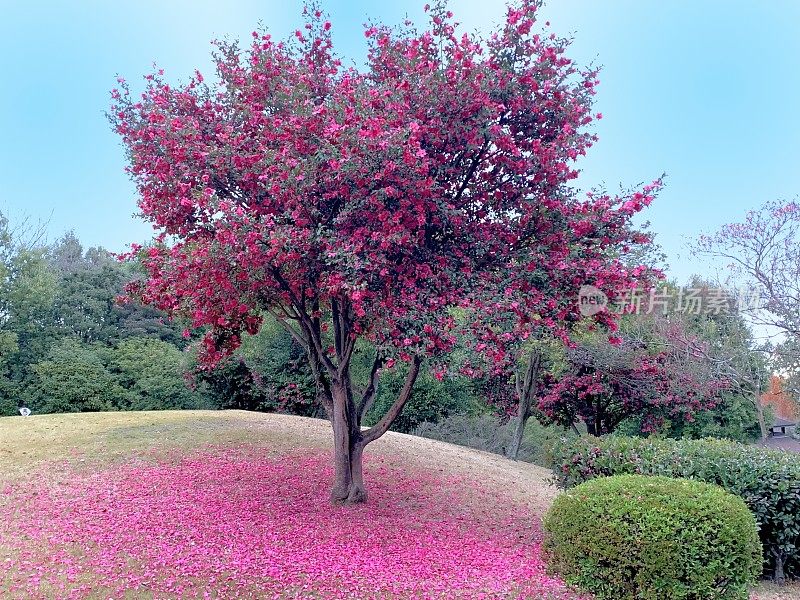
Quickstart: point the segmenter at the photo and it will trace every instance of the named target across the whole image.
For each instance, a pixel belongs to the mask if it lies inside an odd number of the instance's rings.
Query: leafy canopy
[[[219,80],[209,85],[198,72],[187,84],[174,87],[158,72],[149,76],[142,98],[135,100],[124,80],[112,94],[111,120],[126,146],[143,216],[161,230],[160,243],[144,251],[149,277],[131,292],[168,312],[189,316],[194,326],[208,326],[205,359],[212,364],[239,345],[242,332],[256,332],[266,311],[291,327],[334,379],[342,374],[360,336],[374,342],[390,367],[394,360],[439,353],[454,344],[452,307],[472,304],[476,315],[506,312],[516,321],[516,336],[543,325],[555,330],[577,312],[576,292],[586,282],[610,292],[634,283],[644,268],[626,266],[607,251],[642,237],[629,227],[631,217],[651,202],[657,183],[620,199],[597,194],[578,201],[568,183],[578,175],[573,163],[593,144],[591,102],[597,80],[595,70],[581,70],[563,55],[568,42],[534,30],[538,2],[524,0],[508,8],[505,24],[487,39],[458,34],[450,13],[440,4],[430,10],[429,28],[370,26],[365,32],[370,45],[364,69],[345,67],[332,50],[329,23],[319,9],[306,8],[306,25],[288,42],[278,42],[265,32],[256,32],[247,51],[235,43],[218,42],[215,58]],[[328,314],[335,332],[333,345],[325,337]]]

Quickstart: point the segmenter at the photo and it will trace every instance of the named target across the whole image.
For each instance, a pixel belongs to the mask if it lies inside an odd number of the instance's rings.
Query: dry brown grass
[[[33,466],[50,461],[66,461],[88,468],[97,468],[137,456],[167,454],[177,449],[187,449],[208,445],[246,445],[264,448],[267,453],[291,450],[330,449],[330,427],[326,421],[291,416],[233,411],[158,411],[48,415],[0,418],[0,484],[21,477]],[[548,483],[550,472],[532,464],[510,461],[495,455],[441,442],[390,432],[368,448],[367,453],[392,465],[422,468],[490,486],[533,508],[542,515],[559,492]],[[758,600],[800,600],[800,586],[779,586],[763,585],[755,593]]]
[[[135,412],[67,414],[0,418],[0,481],[22,476],[27,469],[44,461],[67,461],[91,467],[126,460],[130,457],[208,445],[231,445],[246,444],[274,451],[330,448],[331,426],[324,420],[242,411],[148,411]],[[451,475],[485,480],[488,485],[504,490],[520,500],[545,510],[557,491],[546,483],[550,472],[532,464],[512,462],[496,455],[409,435],[390,432],[368,448],[367,453],[379,457],[389,464],[422,466]]]
[[[259,414],[242,411],[149,411],[135,412],[64,414],[0,418],[0,465],[4,477],[20,475],[24,469],[45,461],[82,459],[86,461],[101,463],[124,459],[132,454],[198,446],[209,443],[221,444],[250,443],[259,441],[258,431],[274,441],[290,440],[291,433],[283,430],[286,423]]]

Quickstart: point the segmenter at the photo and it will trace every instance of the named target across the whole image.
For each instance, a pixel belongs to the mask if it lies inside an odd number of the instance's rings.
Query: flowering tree
[[[748,212],[743,221],[726,225],[713,235],[702,236],[695,247],[700,254],[724,260],[730,269],[735,289],[751,288],[761,301],[755,306],[742,307],[753,311],[752,316],[761,324],[775,327],[792,336],[800,336],[800,203],[795,201],[786,203],[770,202],[759,209]]]
[[[539,401],[538,407],[547,420],[566,426],[574,426],[577,421],[582,421],[591,435],[611,434],[625,419],[640,418],[644,432],[656,431],[666,419],[691,421],[697,412],[713,408],[719,400],[719,394],[728,384],[718,376],[704,351],[705,345],[700,339],[688,332],[681,322],[660,317],[631,315],[623,333],[609,338],[598,336],[587,337],[567,348],[564,372],[552,384]]]
[[[796,395],[800,394],[800,295],[800,202],[769,202],[757,210],[749,211],[742,222],[727,224],[714,234],[701,237],[696,245],[697,253],[724,261],[730,272],[728,284],[736,290],[740,290],[740,296],[758,301],[741,308],[753,323],[762,326],[771,333],[776,333],[781,342],[775,353],[781,368],[790,374],[790,386]]]
[[[633,298],[633,291],[646,289],[663,275],[652,265],[657,262],[652,235],[632,224],[631,217],[650,203],[661,182],[657,181],[645,187],[639,201],[590,194],[580,221],[574,217],[565,234],[561,234],[568,248],[563,264],[557,269],[549,269],[544,265],[528,270],[525,295],[536,294],[539,308],[532,316],[519,308],[528,306],[513,299],[505,304],[492,297],[487,303],[478,299],[474,304],[481,317],[470,324],[475,347],[485,353],[492,374],[513,382],[516,402],[509,412],[513,414],[514,430],[505,454],[514,461],[518,455],[527,422],[537,408],[538,397],[547,378],[548,356],[564,344],[571,345],[570,335],[574,327],[595,328],[599,326],[604,330],[617,331],[619,314],[606,306],[581,304],[585,294],[603,294],[607,299],[629,294]]]
[[[513,417],[514,429],[506,453],[508,458],[517,459],[527,421],[537,409],[538,397],[548,376],[548,357],[565,345],[571,345],[570,334],[574,327],[601,327],[604,331],[617,329],[619,314],[597,305],[598,313],[589,306],[580,304],[587,282],[593,282],[591,293],[602,292],[608,297],[648,286],[661,275],[658,270],[629,260],[632,249],[640,249],[651,245],[652,237],[631,225],[629,213],[618,210],[619,203],[605,197],[593,199],[593,208],[596,212],[586,219],[592,228],[572,227],[567,235],[568,257],[560,269],[549,270],[543,265],[529,272],[525,295],[537,294],[539,309],[533,316],[525,312],[529,306],[513,298],[504,302],[495,296],[472,301],[478,318],[467,322],[470,332],[466,339],[467,345],[483,354],[488,361],[483,367],[493,376],[511,383],[514,391],[513,405],[502,407]],[[653,193],[659,184],[646,187],[647,193]]]
[[[148,277],[130,290],[143,300],[206,328],[204,360],[210,365],[237,347],[243,333],[258,331],[262,315],[270,313],[306,348],[316,384],[316,396],[333,424],[335,476],[333,501],[363,502],[362,456],[365,446],[385,433],[408,401],[423,360],[453,345],[454,307],[470,304],[518,315],[517,334],[541,325],[556,328],[564,307],[539,291],[569,266],[571,240],[592,237],[601,232],[594,218],[600,210],[609,224],[624,223],[651,200],[648,191],[637,191],[629,197],[573,199],[567,184],[577,175],[572,163],[594,142],[588,126],[597,73],[579,70],[564,55],[565,41],[533,32],[537,2],[524,0],[508,9],[504,24],[485,41],[469,35],[457,36],[450,12],[434,7],[428,29],[372,27],[365,32],[370,44],[366,69],[345,68],[332,52],[330,25],[318,10],[307,10],[307,23],[289,43],[277,43],[267,34],[255,33],[249,51],[221,42],[215,55],[219,82],[209,86],[199,73],[184,86],[172,87],[159,72],[150,76],[142,99],[134,99],[124,81],[113,93],[111,118],[126,147],[142,213],[160,232],[158,243],[144,251]],[[361,420],[373,402],[380,373],[401,361],[408,364],[406,379],[392,406],[374,426],[362,431]],[[375,349],[368,385],[358,394],[352,380],[351,362],[361,340],[368,340]]]

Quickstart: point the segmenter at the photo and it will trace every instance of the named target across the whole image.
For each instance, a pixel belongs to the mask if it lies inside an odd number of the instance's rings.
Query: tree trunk
[[[754,399],[759,427],[760,428],[761,442],[767,441],[768,433],[764,417],[763,404],[762,406],[760,395],[760,389],[756,391]]]
[[[363,478],[363,444],[358,442],[343,450],[335,436],[334,458],[335,468],[334,484],[331,492],[331,501],[335,503],[348,504],[354,504],[366,502],[367,496]]]
[[[368,385],[357,404],[354,397],[350,368],[358,337],[353,330],[353,308],[347,299],[332,299],[330,305],[335,357],[330,355],[320,319],[320,304],[317,298],[307,300],[304,291],[298,295],[282,277],[279,269],[273,269],[274,276],[284,289],[290,301],[290,307],[277,311],[276,318],[306,350],[315,382],[317,400],[324,408],[333,428],[334,481],[330,496],[333,502],[351,504],[366,502],[367,496],[363,476],[362,461],[364,448],[384,434],[402,411],[410,396],[419,373],[422,357],[418,355],[412,357],[404,385],[394,402],[384,415],[373,427],[362,431],[360,422],[375,400],[379,377],[385,358],[380,351],[376,352]]]
[[[333,411],[331,417],[334,442],[334,483],[331,493],[331,500],[335,502],[344,502],[349,496],[352,480],[352,473],[350,461],[350,428],[347,417],[346,403],[340,398],[342,391],[340,387],[333,387]]]
[[[515,421],[514,431],[513,431],[511,440],[507,449],[506,450],[506,457],[512,460],[517,460],[527,421],[529,417],[529,405],[523,402],[520,402],[519,411]]]
[[[773,555],[775,560],[775,564],[773,576],[773,580],[780,585],[783,585],[786,581],[784,567],[784,558],[783,554],[773,551]]]
[[[376,351],[368,385],[357,404],[354,398],[351,374],[351,361],[359,338],[353,327],[355,317],[352,304],[347,297],[330,298],[330,310],[335,356],[331,356],[320,317],[322,312],[319,298],[304,288],[296,290],[283,277],[279,268],[272,266],[271,273],[284,291],[288,300],[287,306],[276,306],[273,315],[295,340],[305,348],[316,384],[316,399],[324,408],[333,428],[334,480],[330,496],[334,503],[364,503],[367,498],[363,477],[362,462],[364,447],[384,435],[402,411],[410,397],[422,364],[422,356],[418,355],[411,357],[404,385],[396,399],[381,419],[373,427],[362,431],[361,420],[374,401],[381,369],[385,359],[380,351]]]
[[[332,386],[333,405],[332,424],[334,436],[334,483],[331,493],[332,502],[351,504],[365,502],[367,497],[364,485],[362,463],[364,444],[361,438],[360,428],[347,381]]]
[[[514,429],[510,443],[505,452],[508,459],[517,460],[527,421],[530,416],[533,401],[538,389],[538,379],[542,358],[541,351],[533,350],[528,359],[524,377],[521,382],[518,375],[516,386],[518,400],[518,409]]]
[[[377,393],[375,388],[368,390],[357,407],[354,401],[349,371],[345,371],[341,378],[331,386],[332,404],[331,419],[334,435],[334,482],[331,494],[331,501],[336,503],[351,504],[363,503],[368,499],[363,476],[363,452],[366,445],[382,436],[398,416],[409,399],[420,368],[421,358],[415,357],[410,366],[403,388],[394,403],[380,421],[369,429],[361,431],[361,419],[366,409],[372,403],[369,395]]]
[[[354,504],[366,502],[367,498],[367,494],[363,479],[363,471],[362,462],[364,446],[360,440],[351,447],[350,458],[351,481],[348,495],[344,502],[347,504]]]
[[[334,482],[330,497],[332,502],[350,504],[362,503],[368,500],[363,478],[363,456],[364,444],[360,439],[353,441],[349,433],[342,434],[340,424],[334,422]]]

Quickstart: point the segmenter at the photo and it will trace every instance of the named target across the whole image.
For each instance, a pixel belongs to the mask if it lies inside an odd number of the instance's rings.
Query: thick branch
[[[338,300],[332,298],[330,303],[331,307],[331,314],[334,331],[334,345],[337,356],[341,359],[343,348],[343,338],[345,327],[342,312],[340,309]]]
[[[371,407],[377,394],[377,390],[379,377],[380,369],[383,364],[383,359],[380,352],[376,351],[375,358],[371,370],[368,385],[363,394],[359,404],[357,413],[359,422],[360,423],[366,413]]]
[[[314,377],[316,390],[316,399],[324,408],[329,419],[333,419],[333,403],[330,383],[326,378],[315,352],[310,349],[308,353],[309,359],[309,363]]]
[[[355,349],[356,344],[356,340],[355,336],[351,335],[352,329],[352,310],[350,304],[346,301],[341,302],[332,298],[331,303],[332,318],[334,329],[334,338],[335,346],[338,362],[338,377],[342,378],[349,369],[351,359]]]
[[[325,367],[331,375],[335,375],[339,372],[336,367],[327,355],[323,347],[317,320],[313,321],[305,311],[305,302],[299,300],[289,284],[281,274],[278,268],[273,267],[272,272],[277,281],[286,292],[298,315],[299,321],[314,349],[320,361]]]
[[[524,398],[527,402],[531,400],[535,389],[540,370],[542,356],[540,350],[533,350],[529,358],[524,380],[524,384],[521,398]]]
[[[290,324],[285,316],[278,314],[274,311],[270,311],[270,312],[276,320],[292,337],[299,344],[308,351],[310,348],[310,342],[305,337]]]
[[[394,421],[400,414],[411,395],[416,380],[419,373],[420,367],[422,360],[420,356],[415,356],[412,361],[406,379],[398,397],[386,413],[376,425],[365,431],[362,437],[363,443],[365,445],[381,437],[389,428]]]

